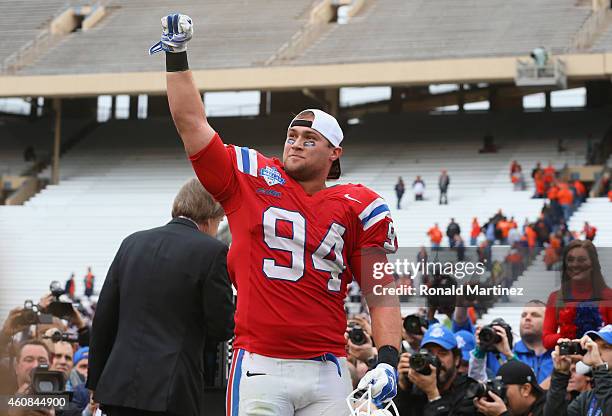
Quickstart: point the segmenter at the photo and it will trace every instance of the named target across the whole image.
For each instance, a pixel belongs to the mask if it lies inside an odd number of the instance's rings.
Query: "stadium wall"
[[[287,66],[205,70],[194,70],[194,76],[199,89],[209,91],[268,90],[287,90],[303,88],[313,88],[386,85],[423,85],[441,83],[500,83],[514,81],[517,59],[530,59],[527,57],[454,59],[310,66]],[[10,76],[0,77],[0,97],[23,97],[34,96],[57,97],[91,96],[107,94],[165,94],[166,90],[164,72],[139,72],[130,73],[62,75],[46,76]],[[565,62],[568,80],[589,79],[612,79],[612,53],[596,54],[573,54],[556,56]]]

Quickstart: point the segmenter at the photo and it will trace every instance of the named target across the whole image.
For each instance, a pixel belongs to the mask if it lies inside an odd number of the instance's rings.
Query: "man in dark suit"
[[[172,211],[173,220],[161,227],[132,234],[123,241],[108,272],[94,317],[90,349],[87,387],[94,392],[94,400],[102,405],[108,415],[200,415],[204,384],[203,365],[204,341],[221,341],[231,338],[234,329],[232,291],[226,268],[227,247],[214,238],[224,212],[195,178],[185,184],[176,196]]]

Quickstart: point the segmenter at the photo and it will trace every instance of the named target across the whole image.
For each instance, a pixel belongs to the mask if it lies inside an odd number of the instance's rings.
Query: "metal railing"
[[[543,65],[539,65],[532,61],[527,61],[517,60],[515,82],[517,86],[557,86],[563,89],[567,87],[566,67],[564,62],[556,58],[550,58],[548,62]]]

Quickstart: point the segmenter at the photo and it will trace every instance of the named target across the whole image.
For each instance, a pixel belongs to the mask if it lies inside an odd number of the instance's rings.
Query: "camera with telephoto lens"
[[[360,325],[354,322],[350,322],[349,325],[348,336],[351,342],[355,345],[363,345],[367,342],[367,338],[363,329]]]
[[[441,363],[437,357],[433,355],[426,349],[422,349],[417,353],[411,355],[409,359],[409,366],[413,369],[418,373],[425,375],[431,375],[431,370],[430,365],[432,365],[439,371]]]
[[[495,331],[494,326],[502,327],[506,334],[510,348],[513,344],[512,330],[510,326],[501,318],[497,318],[491,322],[491,324],[485,326],[480,330],[479,337],[480,345],[479,350],[486,352],[498,352],[496,346],[494,345],[502,341],[502,337]]]
[[[485,382],[480,381],[476,383],[469,386],[466,391],[466,398],[470,400],[476,399],[485,398],[489,401],[493,401],[489,396],[488,392],[491,392],[498,396],[505,401],[506,393],[506,387],[500,377],[496,378]]]
[[[74,313],[72,302],[65,302],[60,300],[60,297],[66,292],[59,281],[52,281],[50,285],[50,290],[53,297],[53,301],[51,302],[47,308],[48,313],[61,319],[70,319]]]
[[[588,352],[580,346],[582,345],[578,342],[570,342],[567,341],[559,343],[559,355],[584,355]]]
[[[444,292],[450,294],[439,294],[429,295],[427,298],[427,302],[428,306],[433,308],[442,314],[451,315],[454,311],[457,301],[457,297],[454,293],[454,288],[457,284],[455,279],[449,275],[438,275],[434,277],[431,289],[435,289],[436,293]]]
[[[31,376],[31,387],[30,387],[32,394],[43,394],[47,395],[54,394],[65,394],[65,380],[63,372],[57,371],[50,371],[48,365],[40,365],[32,369]]]
[[[426,318],[420,315],[413,314],[405,317],[403,322],[403,326],[407,333],[414,335],[423,335],[421,327],[428,328],[429,324]]]

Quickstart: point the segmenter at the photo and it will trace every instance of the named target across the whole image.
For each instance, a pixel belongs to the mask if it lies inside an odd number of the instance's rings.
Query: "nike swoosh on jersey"
[[[347,193],[348,194],[344,194],[344,197],[350,200],[357,202],[361,204],[362,202],[352,197]]]
[[[266,373],[251,373],[251,372],[247,370],[246,375],[248,377],[264,375],[266,375]]]

